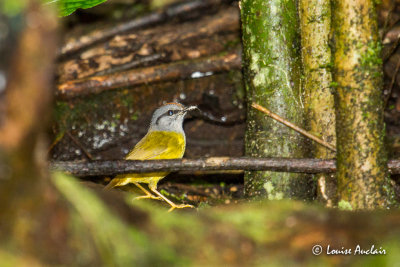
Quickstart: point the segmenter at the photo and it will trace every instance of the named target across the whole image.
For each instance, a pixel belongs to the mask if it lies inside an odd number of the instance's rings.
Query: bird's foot
[[[139,196],[134,198],[134,200],[147,199],[152,199],[161,200],[161,197],[155,196],[151,194],[146,194],[148,195]]]
[[[177,208],[177,209],[186,208],[196,208],[192,205],[186,204],[181,204],[179,205],[175,204],[171,205],[170,203],[171,207],[168,211],[169,212],[170,212]]]

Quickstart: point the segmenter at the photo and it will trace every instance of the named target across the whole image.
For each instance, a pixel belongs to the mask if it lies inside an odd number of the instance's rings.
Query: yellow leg
[[[138,183],[133,183],[144,192],[145,192],[146,195],[137,197],[135,198],[136,200],[143,199],[147,198],[160,200],[162,198],[160,197],[154,196]]]
[[[169,212],[170,212],[176,208],[194,208],[194,206],[187,204],[182,204],[178,205],[174,203],[164,196],[159,192],[156,189],[157,184],[151,183],[149,185],[150,190],[154,192],[156,194],[161,198],[167,202],[171,207],[168,211]]]

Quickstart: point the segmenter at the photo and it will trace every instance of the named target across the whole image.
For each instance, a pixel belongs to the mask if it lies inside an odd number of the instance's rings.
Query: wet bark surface
[[[245,67],[247,99],[249,104],[247,116],[246,141],[246,155],[271,157],[275,156],[294,157],[302,157],[306,154],[303,145],[304,140],[302,136],[275,121],[267,118],[261,113],[249,107],[252,102],[259,104],[299,126],[303,126],[304,112],[304,101],[300,85],[300,55],[299,50],[300,42],[298,30],[299,26],[295,1],[278,1],[242,1],[240,6],[241,10],[244,58],[246,63]],[[245,176],[245,186],[246,194],[250,196],[262,196],[270,199],[293,198],[308,198],[314,194],[308,178],[297,174],[265,172],[248,172]]]
[[[385,130],[383,118],[382,85],[383,78],[382,69],[382,61],[380,57],[381,44],[378,38],[378,28],[374,1],[354,1],[348,2],[334,1],[333,8],[335,48],[334,57],[334,77],[337,82],[336,95],[337,120],[338,178],[338,192],[340,201],[349,205],[355,209],[369,209],[389,206],[393,200],[393,193],[386,169],[387,156],[384,149],[384,142]]]
[[[311,132],[331,144],[336,145],[334,97],[331,88],[332,77],[330,65],[331,63],[331,48],[329,47],[331,26],[331,1],[304,0],[300,2],[300,17],[302,53],[304,77],[304,99],[306,114],[306,124]],[[315,175],[318,185],[318,199],[331,207],[336,204],[337,199],[336,186],[336,176],[328,174]],[[335,153],[322,146],[313,144],[313,156],[317,158],[335,158]]]

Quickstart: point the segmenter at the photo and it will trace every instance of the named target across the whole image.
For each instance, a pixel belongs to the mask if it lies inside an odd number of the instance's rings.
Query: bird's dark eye
[[[174,114],[173,110],[168,110],[168,115],[171,116]]]

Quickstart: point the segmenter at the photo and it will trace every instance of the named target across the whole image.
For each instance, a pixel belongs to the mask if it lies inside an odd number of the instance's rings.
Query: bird
[[[186,107],[179,103],[166,103],[154,111],[147,133],[135,146],[127,155],[124,159],[131,160],[146,160],[169,159],[178,159],[183,157],[186,146],[186,139],[183,127],[184,118],[187,112],[197,109],[196,105]],[[169,212],[177,208],[193,208],[193,205],[183,204],[179,205],[174,203],[160,193],[157,189],[158,182],[166,176],[169,172],[157,172],[153,173],[142,173],[122,174],[115,177],[106,185],[105,190],[119,186],[123,186],[132,183],[146,194],[135,199],[142,199],[146,198],[163,200],[171,206]],[[140,183],[148,184],[148,187],[154,194],[145,189]]]

